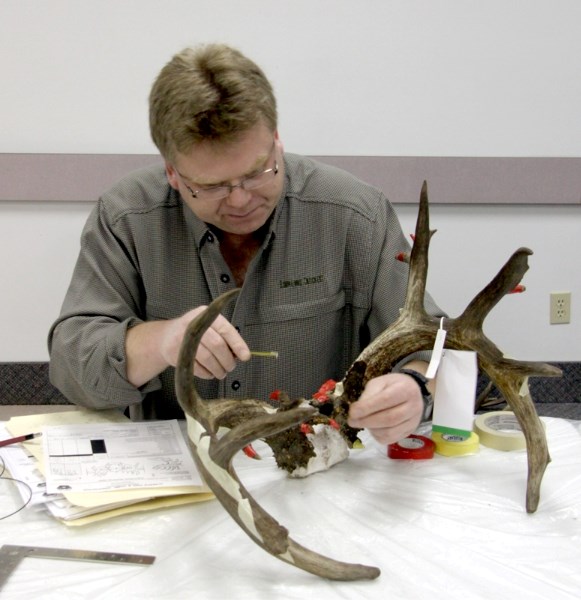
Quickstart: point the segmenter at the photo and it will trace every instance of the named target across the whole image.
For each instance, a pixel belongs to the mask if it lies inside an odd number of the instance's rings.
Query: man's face
[[[274,210],[282,192],[284,181],[282,146],[277,132],[272,132],[262,123],[249,130],[234,142],[203,142],[196,145],[188,154],[178,154],[173,164],[166,163],[166,172],[170,185],[180,192],[183,199],[199,219],[217,227],[225,232],[243,236],[251,234],[263,226]],[[212,190],[215,186],[245,184],[251,187],[258,179],[260,186],[254,189],[235,187],[223,197],[220,191]],[[194,198],[192,192],[198,196]]]

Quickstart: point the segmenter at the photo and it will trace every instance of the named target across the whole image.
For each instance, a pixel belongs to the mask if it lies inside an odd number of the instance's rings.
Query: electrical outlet
[[[552,292],[550,295],[550,324],[566,324],[570,323],[571,315],[571,292]]]

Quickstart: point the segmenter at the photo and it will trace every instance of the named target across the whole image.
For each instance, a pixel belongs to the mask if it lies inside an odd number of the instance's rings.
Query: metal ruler
[[[3,545],[0,549],[0,590],[12,573],[24,558],[30,557],[86,561],[133,564],[148,565],[153,564],[155,556],[117,553],[111,552],[55,548],[15,545]]]

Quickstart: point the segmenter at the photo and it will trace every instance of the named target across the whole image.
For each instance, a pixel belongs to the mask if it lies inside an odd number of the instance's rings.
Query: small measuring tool
[[[84,561],[117,563],[147,565],[152,564],[156,560],[154,556],[97,551],[30,546],[16,545],[3,545],[0,549],[0,590],[12,573],[24,558],[30,557]]]

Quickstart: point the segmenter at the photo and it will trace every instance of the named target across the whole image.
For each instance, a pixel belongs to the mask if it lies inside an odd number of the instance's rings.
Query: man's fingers
[[[422,406],[420,393],[416,383],[411,380],[407,375],[395,374],[390,374],[370,380],[367,385],[359,400],[353,403],[350,408],[348,423],[353,428],[368,428],[375,438],[381,441],[389,440],[396,441],[406,436],[416,428],[420,410]]]
[[[248,347],[235,328],[223,317],[219,316],[204,334],[200,342],[196,356],[195,374],[203,378],[213,378],[222,379],[236,367],[236,358],[243,360],[250,358],[250,353]]]
[[[194,364],[194,375],[202,379],[213,379],[216,377],[196,360]]]
[[[399,427],[409,419],[408,410],[403,402],[389,408],[379,408],[365,412],[365,414],[358,416],[357,408],[355,404],[352,405],[349,415],[348,423],[351,427],[375,429],[380,428],[390,428]]]
[[[398,393],[399,383],[388,378],[377,378],[369,381],[364,390],[359,400],[353,403],[350,408],[350,418],[359,421],[366,420],[384,412],[389,409],[394,409],[404,403],[405,399]]]
[[[219,356],[213,350],[206,347],[202,338],[202,342],[198,348],[195,359],[195,366],[194,370],[195,374],[201,377],[207,378],[205,372],[209,373],[211,378],[223,379],[236,365],[234,358],[229,351],[225,354]]]
[[[226,318],[221,315],[219,315],[210,328],[207,333],[213,331],[217,333],[222,341],[227,345],[233,355],[240,360],[246,361],[250,359],[250,351],[240,334],[236,329]]]
[[[370,428],[369,431],[377,442],[386,445],[397,442],[406,437],[415,430],[416,426],[414,420],[407,420],[395,427]]]

